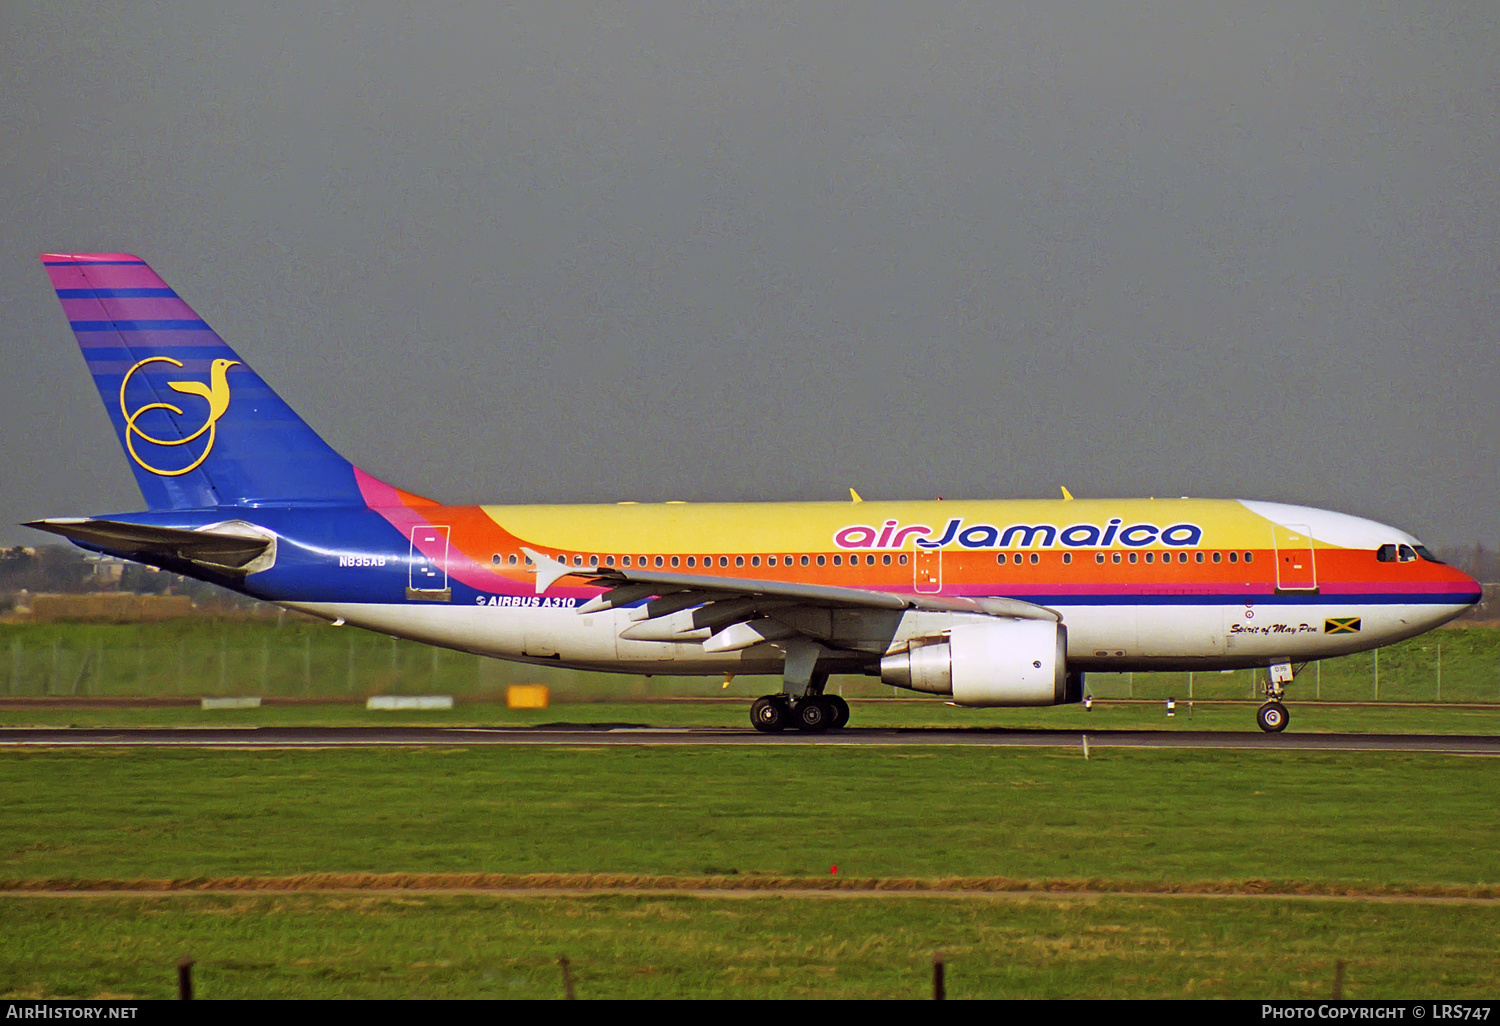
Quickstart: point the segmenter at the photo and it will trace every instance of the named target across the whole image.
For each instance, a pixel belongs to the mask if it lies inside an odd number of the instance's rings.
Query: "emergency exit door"
[[[448,581],[447,567],[450,537],[450,527],[446,525],[419,525],[412,527],[409,560],[409,579],[406,595],[408,599],[431,601],[451,601],[451,591]]]
[[[914,543],[912,557],[914,577],[914,590],[918,593],[935,594],[942,590],[942,548],[926,548]]]
[[[1279,525],[1273,525],[1273,535],[1277,572],[1277,589],[1285,591],[1317,591],[1317,584],[1314,549],[1310,533],[1306,525]]]

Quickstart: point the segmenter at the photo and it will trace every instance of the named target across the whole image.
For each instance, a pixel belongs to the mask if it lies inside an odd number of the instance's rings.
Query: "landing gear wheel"
[[[1282,703],[1275,701],[1270,701],[1258,708],[1257,719],[1258,724],[1264,732],[1275,733],[1283,731],[1289,723],[1289,712]]]
[[[849,722],[850,712],[847,702],[839,695],[824,695],[824,700],[832,706],[833,714],[829,729],[837,730],[843,728]]]
[[[751,721],[756,730],[763,733],[778,733],[787,727],[791,719],[791,711],[780,696],[765,696],[755,700],[751,707]]]
[[[820,696],[802,699],[793,712],[795,724],[799,730],[809,733],[821,733],[831,728],[835,717],[833,704]]]

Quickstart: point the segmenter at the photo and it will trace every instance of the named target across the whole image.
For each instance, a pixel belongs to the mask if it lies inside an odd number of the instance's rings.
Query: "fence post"
[[[1379,679],[1378,656],[1379,650],[1378,648],[1373,651],[1373,663],[1374,699],[1378,701],[1378,689]]]
[[[935,952],[933,959],[933,999],[937,1001],[945,1000],[945,961],[942,952]]]
[[[178,963],[177,969],[178,973],[179,1000],[193,1000],[193,987],[191,977],[191,970],[194,964],[193,960],[184,956]]]
[[[1441,645],[1439,642],[1436,647],[1436,702],[1441,702]]]

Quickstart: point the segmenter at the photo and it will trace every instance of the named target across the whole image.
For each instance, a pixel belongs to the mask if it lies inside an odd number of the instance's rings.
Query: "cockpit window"
[[[1381,562],[1395,562],[1397,557],[1395,544],[1384,544],[1377,549],[1377,560]]]
[[[1444,561],[1435,556],[1429,549],[1422,545],[1417,545],[1415,548],[1416,553],[1423,559],[1432,563],[1443,564]]]
[[[1416,553],[1411,546],[1402,543],[1398,548],[1399,560],[1402,562],[1410,562],[1414,561],[1418,558]]]

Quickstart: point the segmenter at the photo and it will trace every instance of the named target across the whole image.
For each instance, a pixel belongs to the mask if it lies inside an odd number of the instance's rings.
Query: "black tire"
[[[752,702],[751,713],[751,722],[756,730],[763,733],[778,733],[785,729],[790,719],[790,711],[781,696],[764,696]]]
[[[1278,733],[1285,730],[1289,722],[1289,712],[1283,704],[1272,700],[1262,705],[1257,712],[1257,721],[1260,728],[1264,731],[1270,733]]]
[[[834,718],[834,710],[832,704],[820,696],[805,699],[798,703],[793,713],[793,718],[798,729],[808,733],[821,733],[831,728]]]
[[[824,695],[824,699],[833,707],[833,717],[829,729],[838,730],[846,726],[850,717],[850,710],[846,701],[837,695]]]

